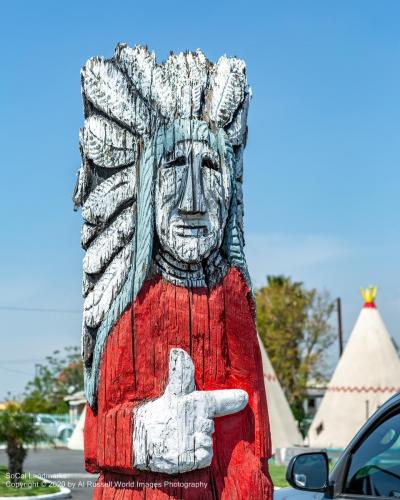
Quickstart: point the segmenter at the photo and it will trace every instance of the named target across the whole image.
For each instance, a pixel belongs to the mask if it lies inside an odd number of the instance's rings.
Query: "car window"
[[[54,422],[54,420],[49,417],[43,417],[42,415],[41,420],[41,422],[45,424],[53,424]]]
[[[396,414],[383,422],[376,428],[372,432],[363,442],[360,447],[356,450],[352,456],[346,482],[345,493],[363,495],[393,497],[400,498],[400,414]]]

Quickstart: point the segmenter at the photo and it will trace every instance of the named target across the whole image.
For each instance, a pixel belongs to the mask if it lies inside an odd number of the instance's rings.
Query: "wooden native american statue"
[[[243,248],[242,158],[247,136],[246,120],[250,94],[243,60],[224,56],[214,65],[201,51],[173,54],[161,65],[146,47],[119,44],[112,59],[90,58],[81,73],[85,120],[80,136],[82,162],[74,194],[75,207],[82,207],[83,223],[81,238],[86,253],[83,262],[83,293],[84,297],[82,350],[85,367],[85,389],[88,402],[85,427],[85,460],[87,471],[100,474],[94,494],[95,498],[152,499],[271,499],[272,488],[267,461],[270,456],[270,435],[261,357],[255,325],[255,309]]]

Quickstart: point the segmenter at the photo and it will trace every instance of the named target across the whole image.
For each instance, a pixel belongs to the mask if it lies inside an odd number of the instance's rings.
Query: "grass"
[[[55,493],[60,491],[59,487],[45,483],[41,480],[33,475],[25,472],[18,483],[15,483],[15,480],[11,479],[5,466],[0,466],[0,497],[10,497],[33,496]],[[17,484],[15,488],[12,484]]]
[[[285,478],[286,472],[286,466],[282,465],[277,465],[271,462],[269,464],[269,470],[273,483],[275,487],[289,487],[289,484],[287,482]]]
[[[273,483],[275,487],[290,487],[286,480],[286,473],[287,467],[283,465],[278,465],[271,461],[268,465],[269,470]],[[331,471],[336,462],[336,458],[335,460],[330,460],[329,464],[329,468]]]

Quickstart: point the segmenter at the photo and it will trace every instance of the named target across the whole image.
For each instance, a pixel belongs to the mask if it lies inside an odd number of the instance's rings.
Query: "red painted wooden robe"
[[[174,286],[158,276],[146,282],[132,307],[128,308],[110,333],[103,355],[100,372],[97,413],[87,410],[85,433],[85,462],[88,472],[101,472],[93,498],[156,499],[178,498],[183,499],[272,499],[272,485],[267,468],[267,461],[271,453],[271,445],[262,366],[254,320],[254,304],[248,287],[237,269],[232,268],[220,284],[209,290],[204,288],[190,289]],[[234,388],[247,390],[250,403],[239,413],[214,419],[215,431],[213,435],[213,459],[210,467],[182,474],[175,475],[138,471],[133,468],[134,454],[132,447],[134,408],[148,399],[160,397],[164,390],[168,374],[169,352],[174,347],[181,347],[191,355],[195,368],[195,379],[198,390]]]

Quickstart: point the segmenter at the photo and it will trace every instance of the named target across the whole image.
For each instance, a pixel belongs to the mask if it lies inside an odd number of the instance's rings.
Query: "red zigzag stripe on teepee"
[[[400,387],[388,387],[390,386],[382,387],[363,386],[357,387],[358,386],[353,387],[347,386],[333,386],[327,388],[327,391],[338,392],[347,392],[366,393],[370,392],[375,393],[385,393],[387,392],[392,393],[396,393],[400,391]]]

